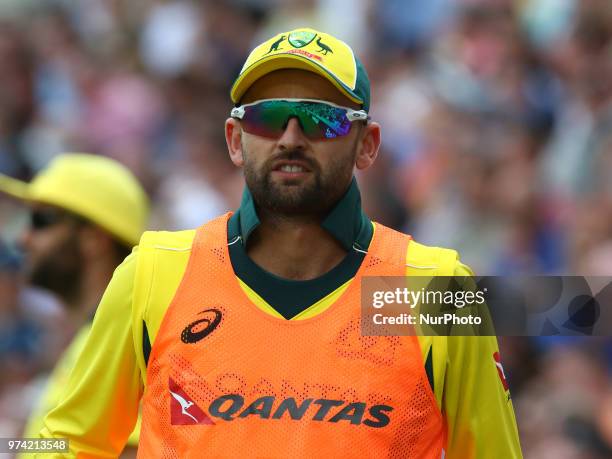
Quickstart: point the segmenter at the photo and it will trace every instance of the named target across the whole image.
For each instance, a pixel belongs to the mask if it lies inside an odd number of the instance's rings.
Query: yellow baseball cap
[[[128,245],[136,245],[147,223],[149,205],[146,193],[132,173],[120,163],[106,157],[88,154],[67,153],[55,157],[47,167],[40,172],[28,183],[0,174],[0,191],[23,200],[53,205],[71,212],[96,224]]]
[[[230,94],[232,102],[238,104],[245,92],[256,80],[273,71],[281,69],[300,69],[314,72],[326,78],[351,100],[360,104],[365,111],[369,110],[370,100],[370,85],[368,75],[360,61],[354,54],[353,50],[344,42],[326,33],[309,28],[300,28],[291,31],[278,34],[261,44],[251,51],[239,75],[232,86]]]

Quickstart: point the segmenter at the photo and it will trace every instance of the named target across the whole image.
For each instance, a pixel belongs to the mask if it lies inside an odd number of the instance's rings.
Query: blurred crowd
[[[372,218],[413,235],[420,242],[453,248],[479,274],[551,274],[612,275],[612,1],[606,0],[5,0],[0,3],[0,172],[27,180],[59,152],[76,151],[111,156],[129,167],[143,183],[153,201],[151,229],[189,229],[238,205],[243,185],[241,173],[228,160],[222,125],[230,111],[229,89],[251,47],[278,32],[309,25],[346,40],[363,60],[372,82],[372,118],[382,124],[383,147],[375,168],[358,176],[365,209]],[[612,347],[609,339],[545,339],[507,338],[500,340],[514,400],[525,458],[612,458]],[[0,196],[0,227],[6,243],[0,253],[0,437],[16,432],[39,376],[46,373],[69,338],[61,305],[52,297],[23,285],[20,254],[14,248],[27,211],[15,202]]]

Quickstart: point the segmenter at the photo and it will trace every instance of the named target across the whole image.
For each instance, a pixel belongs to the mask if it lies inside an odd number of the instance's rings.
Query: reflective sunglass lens
[[[250,133],[261,136],[273,138],[278,138],[285,130],[289,119],[293,117],[297,119],[304,134],[308,137],[315,140],[322,139],[329,139],[347,135],[351,128],[351,123],[347,116],[347,111],[340,107],[336,107],[323,103],[311,102],[265,101],[260,103],[245,107],[245,111],[242,119],[245,130]]]

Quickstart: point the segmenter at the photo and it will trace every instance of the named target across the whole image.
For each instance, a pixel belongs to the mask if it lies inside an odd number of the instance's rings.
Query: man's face
[[[78,235],[80,223],[74,217],[62,210],[55,207],[44,205],[34,205],[32,209],[30,227],[22,234],[21,244],[26,253],[26,268],[30,284],[47,289],[64,298],[69,297],[75,293],[80,283],[82,264],[82,257],[79,248]]]
[[[322,215],[334,205],[348,188],[353,174],[361,130],[359,123],[354,123],[348,136],[322,140],[311,140],[304,135],[296,118],[291,118],[283,134],[277,140],[249,134],[242,130],[242,145],[245,181],[259,207],[274,214],[287,215]],[[264,99],[280,98],[317,99],[356,109],[361,108],[345,97],[327,80],[311,72],[296,70],[280,70],[269,74],[256,81],[245,94],[240,103],[244,104]]]

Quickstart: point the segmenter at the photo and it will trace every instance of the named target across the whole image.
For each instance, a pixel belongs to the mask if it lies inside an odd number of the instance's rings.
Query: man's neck
[[[313,217],[280,217],[268,215],[261,213],[260,218],[261,223],[250,237],[247,246],[247,252],[250,258],[262,268],[271,273],[283,278],[295,280],[307,280],[317,278],[329,271],[341,262],[347,252],[334,237],[322,227],[319,218]]]

